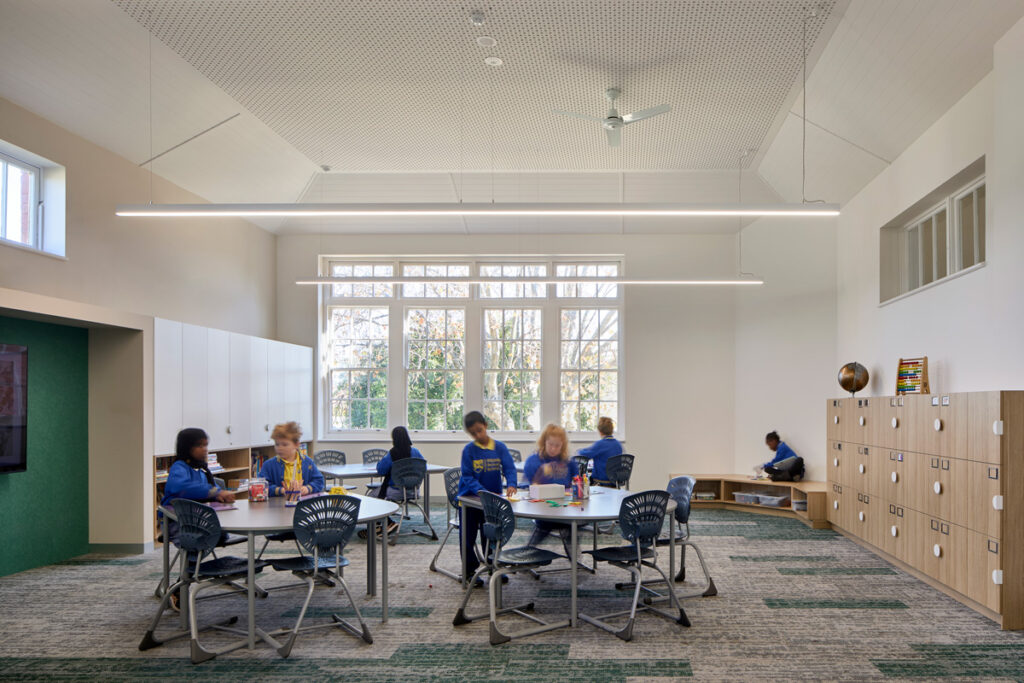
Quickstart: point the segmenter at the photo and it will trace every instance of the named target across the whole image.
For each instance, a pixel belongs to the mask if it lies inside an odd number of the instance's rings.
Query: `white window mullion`
[[[550,423],[561,424],[560,415],[560,391],[559,387],[560,377],[560,308],[554,305],[545,306],[542,316],[542,322],[545,335],[542,344],[542,407],[541,418],[542,426]]]
[[[466,307],[466,363],[465,386],[465,413],[474,410],[482,410],[483,398],[483,382],[482,377],[483,351],[482,336],[483,338],[481,307],[478,301],[473,301]]]
[[[976,189],[972,191],[973,199],[972,203],[973,215],[973,224],[974,228],[973,232],[974,242],[974,261],[973,265],[981,261],[980,240],[979,217],[979,191]]]
[[[405,319],[404,306],[401,301],[392,301],[389,306],[389,339],[388,408],[387,412],[389,425],[406,425],[405,413],[406,409],[406,370],[404,337],[405,333]]]
[[[0,238],[6,239],[7,234],[7,209],[6,205],[7,199],[7,175],[8,177],[7,164],[0,160]]]

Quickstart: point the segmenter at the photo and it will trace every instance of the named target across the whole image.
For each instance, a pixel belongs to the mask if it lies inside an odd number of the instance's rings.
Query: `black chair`
[[[622,454],[608,458],[606,465],[606,475],[616,488],[620,489],[624,488],[628,489],[634,462],[634,456],[629,454]]]
[[[322,470],[325,465],[347,465],[346,453],[336,450],[326,449],[315,452],[313,456],[314,463]],[[325,480],[334,482],[339,478],[324,473]],[[353,490],[357,487],[351,484],[345,485],[342,480],[342,486],[348,490]]]
[[[350,563],[341,553],[351,538],[358,519],[360,500],[353,496],[328,495],[300,501],[296,506],[293,523],[293,531],[300,547],[310,554],[270,561],[270,565],[277,571],[290,571],[307,585],[307,593],[294,627],[271,632],[271,637],[289,634],[284,643],[276,643],[278,653],[283,657],[288,657],[299,632],[336,626],[369,643],[374,641],[342,575],[342,569]],[[334,581],[340,584],[360,624],[360,629],[346,621],[338,613],[332,614],[332,622],[300,628],[317,583],[334,585]],[[291,584],[280,588],[290,588],[300,584]]]
[[[363,464],[376,464],[386,456],[389,450],[380,448],[373,448],[362,451]],[[378,487],[383,483],[372,479],[366,483],[367,495],[376,495]]]
[[[461,582],[462,575],[437,566],[437,561],[453,529],[459,529],[459,509],[458,494],[461,471],[461,467],[454,467],[444,471],[444,482],[448,503],[448,518],[447,529],[442,541],[428,567],[430,571],[437,572]]]
[[[517,449],[507,449],[514,462],[522,462],[522,456],[521,452]]]
[[[402,535],[401,528],[404,520],[409,518],[409,506],[411,505],[420,511],[426,524],[430,530],[429,534],[420,529],[415,529],[403,535],[419,534],[434,540],[438,538],[429,518],[424,509],[420,504],[419,489],[426,475],[426,468],[427,464],[425,460],[410,457],[393,462],[389,476],[390,480],[390,486],[399,489],[402,493],[400,498],[388,496],[388,500],[399,503],[402,507],[402,513],[399,519],[398,526],[393,535],[389,539],[389,544],[394,545],[397,541],[398,536]]]
[[[678,608],[678,617],[650,605],[638,606],[640,594],[643,587],[642,567],[648,567],[658,572],[666,584],[670,585],[667,577],[657,564],[656,542],[662,528],[669,497],[668,492],[651,490],[629,495],[623,499],[618,520],[622,535],[629,545],[601,548],[584,552],[592,555],[595,561],[605,562],[630,572],[635,585],[631,609],[594,617],[580,613],[579,618],[609,632],[626,641],[631,640],[637,611],[650,611],[672,620],[683,626],[690,626],[690,622],[674,592],[670,588],[668,597],[672,608]],[[605,620],[629,614],[629,619],[620,629]]]
[[[178,544],[182,550],[180,577],[164,594],[157,612],[139,645],[139,650],[147,650],[174,639],[191,635],[191,662],[198,663],[247,645],[247,639],[215,650],[208,650],[199,645],[198,631],[214,628],[245,636],[246,632],[228,626],[237,622],[237,617],[199,629],[197,623],[196,605],[199,593],[210,587],[225,586],[237,593],[244,593],[244,589],[237,587],[234,583],[247,578],[248,566],[246,558],[226,557],[203,561],[204,556],[213,552],[223,533],[216,512],[210,507],[189,499],[175,499],[172,503],[179,528]],[[188,594],[186,605],[188,629],[157,639],[155,631],[161,617],[168,607],[172,595],[185,588]],[[254,570],[260,573],[267,563],[257,562]]]
[[[515,532],[516,523],[511,504],[502,497],[486,491],[481,491],[480,496],[485,521],[481,529],[483,547],[480,553],[482,563],[469,582],[462,602],[453,620],[454,625],[459,626],[488,616],[490,624],[489,641],[491,645],[501,644],[510,640],[552,630],[567,625],[568,621],[549,623],[527,613],[533,609],[533,602],[502,608],[501,584],[504,576],[549,565],[552,561],[564,557],[553,552],[530,546],[511,548],[504,547]],[[489,574],[489,612],[468,616],[465,610],[477,581],[485,571]],[[540,624],[512,633],[503,633],[497,626],[497,615],[512,613]]]
[[[584,477],[588,477],[588,472],[590,460],[589,456],[579,455],[574,455],[571,459],[576,465],[579,476]]]

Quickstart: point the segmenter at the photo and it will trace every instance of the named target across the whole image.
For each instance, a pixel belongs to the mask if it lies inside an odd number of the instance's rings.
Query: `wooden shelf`
[[[763,514],[796,518],[813,528],[821,529],[830,527],[826,517],[826,483],[818,481],[784,482],[756,479],[744,475],[728,474],[719,475],[695,475],[697,481],[694,490],[700,492],[714,492],[717,497],[713,500],[699,500],[691,497],[692,507],[733,508],[754,511]],[[763,493],[765,495],[783,495],[790,499],[790,505],[776,506],[737,502],[732,496],[733,492]],[[791,505],[794,500],[807,501],[807,510],[794,510]],[[671,477],[680,476],[672,473]]]

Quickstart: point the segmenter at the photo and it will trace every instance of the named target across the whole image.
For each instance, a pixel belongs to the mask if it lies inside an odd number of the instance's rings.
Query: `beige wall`
[[[232,219],[213,222],[196,219],[152,220],[115,217],[115,205],[150,201],[150,174],[130,161],[97,146],[0,97],[0,138],[67,167],[67,261],[0,245],[0,286],[147,315],[151,315],[271,338],[275,332],[274,235],[245,221]],[[152,199],[158,203],[204,201],[154,176]]]
[[[624,324],[625,419],[627,450],[638,456],[632,485],[661,488],[670,472],[712,473],[731,466],[733,450],[734,421],[734,292],[728,288],[664,287],[631,287],[626,290]],[[736,261],[734,236],[680,235],[594,235],[494,236],[423,235],[380,238],[375,236],[281,235],[278,240],[278,329],[281,340],[317,347],[317,294],[314,287],[294,285],[295,279],[314,275],[319,254],[553,254],[598,253],[624,254],[626,273],[643,277],[710,277],[734,274]],[[441,464],[457,465],[464,439],[451,443],[419,443],[426,457]],[[372,444],[360,442],[339,444],[351,457]]]

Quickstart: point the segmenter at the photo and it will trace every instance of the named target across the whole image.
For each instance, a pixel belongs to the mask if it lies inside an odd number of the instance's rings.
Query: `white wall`
[[[628,451],[638,455],[632,485],[661,488],[671,472],[714,473],[730,466],[733,451],[734,339],[734,291],[724,288],[635,287],[626,289],[624,324],[625,419]],[[283,341],[316,346],[317,298],[315,288],[294,285],[296,279],[316,274],[317,254],[552,254],[597,253],[624,254],[627,274],[649,277],[711,277],[735,273],[735,241],[733,236],[682,235],[602,236],[571,235],[513,236],[407,235],[402,237],[286,235],[278,237],[278,332]],[[425,456],[441,464],[457,465],[464,440],[450,443],[421,443]],[[359,442],[339,445],[352,457],[370,445]]]
[[[275,332],[275,235],[239,219],[212,222],[201,219],[152,220],[115,217],[115,205],[150,201],[150,173],[131,162],[89,142],[0,97],[0,138],[66,167],[67,197],[67,261],[0,244],[0,286],[130,312],[161,317],[271,338]],[[201,202],[200,198],[154,176],[151,196],[156,203]]]
[[[764,444],[765,433],[774,430],[805,460],[808,479],[826,479],[824,398],[835,392],[837,365],[835,361],[836,327],[835,291],[836,265],[836,219],[809,219],[761,218],[742,232],[743,268],[765,279],[765,286],[739,289],[736,293],[735,410],[735,457],[731,465],[723,462],[722,468],[730,472],[746,473],[773,456]]]

